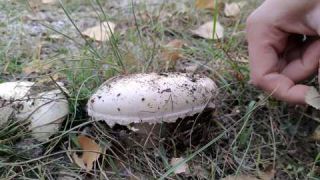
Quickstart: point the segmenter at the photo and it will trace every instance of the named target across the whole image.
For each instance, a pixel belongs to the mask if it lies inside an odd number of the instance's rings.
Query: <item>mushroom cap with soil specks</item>
[[[193,115],[202,111],[207,107],[213,107],[210,102],[217,92],[217,85],[209,78],[204,76],[179,73],[164,73],[160,74],[154,73],[148,74],[135,74],[127,76],[120,76],[112,78],[108,80],[98,88],[97,92],[92,95],[87,104],[88,114],[95,120],[103,120],[110,126],[114,126],[115,124],[126,125],[133,123],[147,122],[148,123],[175,122],[178,118],[182,118]]]

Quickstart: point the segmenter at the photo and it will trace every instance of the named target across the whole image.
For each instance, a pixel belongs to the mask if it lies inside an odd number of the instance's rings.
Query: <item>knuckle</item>
[[[251,13],[247,19],[246,20],[246,25],[245,29],[246,33],[246,36],[249,41],[250,38],[249,37],[253,35],[252,31],[253,33],[256,29],[258,25],[259,27],[259,23],[261,23],[259,19],[256,14],[257,13]]]

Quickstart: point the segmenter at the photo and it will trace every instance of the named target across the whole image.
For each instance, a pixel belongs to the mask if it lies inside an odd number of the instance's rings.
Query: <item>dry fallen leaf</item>
[[[241,11],[241,8],[247,3],[243,2],[240,2],[236,3],[225,3],[224,14],[228,17],[235,17],[239,15]]]
[[[65,77],[66,76],[61,73],[56,73],[51,76],[45,76],[38,79],[37,82],[43,84],[48,83],[53,81],[51,80],[58,81],[65,78]]]
[[[22,69],[25,74],[38,73],[44,73],[50,70],[52,66],[52,64],[49,64],[39,60],[34,60],[36,61],[33,61]]]
[[[182,48],[185,43],[183,40],[180,40],[176,39],[171,41],[163,47],[161,58],[167,61],[175,61],[181,58],[182,58],[181,48]]]
[[[184,163],[180,164],[179,167],[178,165],[174,171],[175,174],[188,173],[190,173],[188,164]],[[173,158],[170,160],[170,164],[171,166],[175,166],[177,165],[185,159],[181,157],[179,158]]]
[[[307,93],[305,97],[305,100],[307,104],[317,109],[320,109],[320,95],[316,88],[315,87],[311,87]]]
[[[263,172],[260,172],[259,175],[259,179],[262,180],[270,180],[274,179],[274,178],[276,174],[276,170],[274,170],[271,166],[271,169],[267,171]]]
[[[197,29],[196,30],[192,30],[191,32],[196,35],[206,39],[222,39],[224,35],[224,29],[223,27],[218,21],[214,23],[215,22],[211,21],[204,24]],[[214,29],[215,26],[215,31]]]
[[[320,141],[320,126],[318,126],[314,131],[311,136],[310,139],[318,141],[319,139]]]
[[[215,7],[215,0],[196,0],[195,5],[197,9],[208,9],[213,10]]]
[[[53,4],[57,2],[57,0],[42,0],[40,1],[44,4]]]
[[[272,170],[265,172],[261,172],[258,176],[258,177],[253,176],[249,175],[245,175],[233,176],[231,175],[221,179],[222,180],[271,180],[274,178],[276,171],[274,169],[270,169]]]
[[[83,35],[88,37],[92,39],[100,42],[104,41],[108,41],[114,32],[114,30],[116,26],[114,23],[110,22],[104,22],[96,26],[89,28],[82,32]]]
[[[79,144],[83,151],[82,156],[78,157],[77,153],[73,153],[72,156],[73,159],[75,164],[84,169],[86,169],[86,171],[88,171],[92,170],[93,166],[93,163],[99,158],[100,154],[102,151],[101,147],[92,139],[83,135],[79,135],[78,138],[78,140]]]

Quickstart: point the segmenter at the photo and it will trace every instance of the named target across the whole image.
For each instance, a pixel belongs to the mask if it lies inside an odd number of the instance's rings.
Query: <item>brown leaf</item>
[[[262,171],[259,175],[260,180],[270,180],[274,179],[274,178],[276,174],[276,169],[275,171],[272,167],[270,170],[263,172]]]
[[[92,139],[83,135],[79,135],[78,137],[78,141],[83,151],[82,156],[80,157],[75,153],[72,154],[72,158],[73,158],[75,164],[84,169],[86,169],[86,171],[88,171],[92,170],[93,166],[93,163],[98,160],[99,156],[102,151],[101,147]]]
[[[169,42],[169,43],[164,46],[162,52],[162,56],[161,54],[162,59],[169,61],[175,61],[183,57],[182,54],[181,49],[185,43],[183,40],[176,39]]]
[[[92,39],[100,42],[107,41],[108,41],[114,32],[115,27],[116,25],[114,23],[110,22],[104,22],[96,26],[89,28],[82,32],[83,35],[88,37]]]
[[[54,75],[50,76],[45,76],[37,80],[38,83],[43,84],[47,83],[52,82],[52,78],[54,81],[58,81],[65,78],[65,75],[60,73],[55,73]]]
[[[215,0],[196,0],[195,5],[197,9],[208,9],[213,10],[215,7]]]
[[[37,73],[44,73],[48,71],[52,66],[52,64],[49,64],[39,60],[34,60],[36,61],[33,61],[29,64],[23,68],[23,72],[26,74]]]
[[[211,22],[207,22],[199,27],[198,29],[190,31],[194,34],[203,38],[208,39],[222,39],[224,35],[224,29],[222,25],[217,21],[216,22],[210,21]],[[215,30],[214,28],[215,26]]]

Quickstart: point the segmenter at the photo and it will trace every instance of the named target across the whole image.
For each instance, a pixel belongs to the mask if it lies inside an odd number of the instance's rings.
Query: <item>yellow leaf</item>
[[[176,39],[169,42],[169,43],[165,45],[162,51],[162,56],[161,54],[162,59],[169,61],[175,61],[181,58],[182,58],[181,48],[182,48],[185,43],[183,40],[180,40]]]
[[[88,171],[92,170],[93,166],[93,163],[98,160],[99,157],[101,152],[102,151],[100,146],[92,139],[83,135],[79,135],[78,138],[79,144],[83,151],[82,156],[79,157],[76,153],[73,153],[72,156],[73,159],[75,164],[76,164],[83,169],[87,169],[85,170]]]
[[[222,25],[217,21],[216,22],[210,21],[211,22],[207,22],[199,27],[198,29],[190,31],[194,34],[200,37],[207,39],[222,39],[224,36],[224,29]],[[215,30],[214,28],[215,26]]]
[[[213,10],[215,7],[215,0],[196,0],[196,1],[195,5],[197,9],[208,9]]]
[[[96,41],[102,42],[104,41],[108,41],[114,32],[115,27],[116,25],[114,23],[110,22],[104,22],[96,26],[89,28],[82,32],[83,35],[88,37]]]

